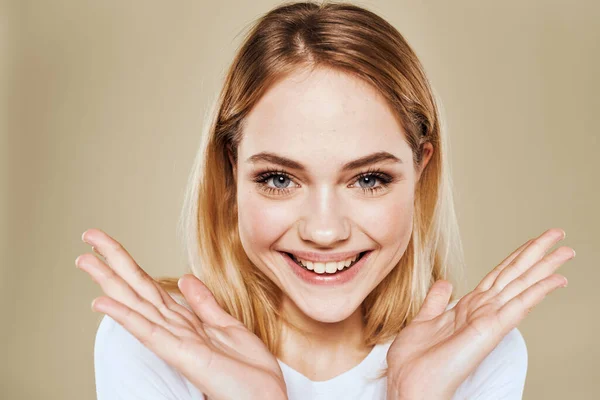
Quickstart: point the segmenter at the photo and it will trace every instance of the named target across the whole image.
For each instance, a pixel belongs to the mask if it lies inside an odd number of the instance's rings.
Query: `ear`
[[[427,142],[422,145],[422,164],[420,170],[418,171],[416,181],[418,182],[420,179],[422,173],[425,169],[433,154],[434,150],[433,145],[429,142]]]
[[[233,174],[234,180],[235,181],[237,182],[237,165],[234,159],[233,154],[230,147],[228,145],[227,148],[227,152]]]

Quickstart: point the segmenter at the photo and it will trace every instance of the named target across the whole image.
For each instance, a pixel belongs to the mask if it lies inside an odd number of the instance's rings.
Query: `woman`
[[[117,241],[98,229],[89,229],[81,236],[105,261],[86,252],[75,263],[99,283],[106,295],[96,299],[91,308],[106,314],[96,336],[95,359],[98,398],[191,399],[452,399],[521,399],[527,368],[526,346],[516,326],[548,293],[566,284],[566,278],[553,272],[575,253],[565,245],[546,255],[547,251],[565,236],[561,229],[552,229],[525,243],[494,268],[473,291],[454,301],[451,270],[461,265],[461,250],[448,176],[446,146],[434,97],[419,60],[399,32],[380,17],[360,7],[343,3],[288,3],[272,10],[257,22],[232,63],[212,121],[199,150],[186,201],[184,218],[192,275],[156,281],[147,275]]]

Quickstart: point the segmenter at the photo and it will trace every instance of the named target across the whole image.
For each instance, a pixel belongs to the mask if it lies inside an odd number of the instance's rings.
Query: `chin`
[[[305,315],[316,321],[326,323],[335,323],[343,321],[349,317],[359,308],[362,303],[362,300],[358,302],[354,301],[349,301],[346,296],[343,296],[332,299],[324,298],[318,299],[316,298],[306,301],[301,300],[297,302],[291,296],[290,298]]]

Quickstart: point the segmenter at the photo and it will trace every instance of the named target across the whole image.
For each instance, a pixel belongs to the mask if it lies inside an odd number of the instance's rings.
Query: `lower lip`
[[[368,251],[360,260],[349,268],[345,268],[342,270],[332,274],[327,273],[319,274],[306,269],[300,266],[285,253],[281,252],[280,253],[297,276],[307,283],[315,285],[340,285],[348,282],[354,278],[365,264],[373,251]]]

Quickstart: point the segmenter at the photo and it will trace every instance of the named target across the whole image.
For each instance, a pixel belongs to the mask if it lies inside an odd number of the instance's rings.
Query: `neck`
[[[350,369],[360,363],[368,354],[371,348],[364,346],[362,311],[360,307],[347,318],[341,321],[333,323],[326,323],[314,320],[305,314],[288,298],[284,297],[281,309],[282,313],[298,330],[283,324],[279,359],[283,362],[312,380],[318,381],[330,379]]]

